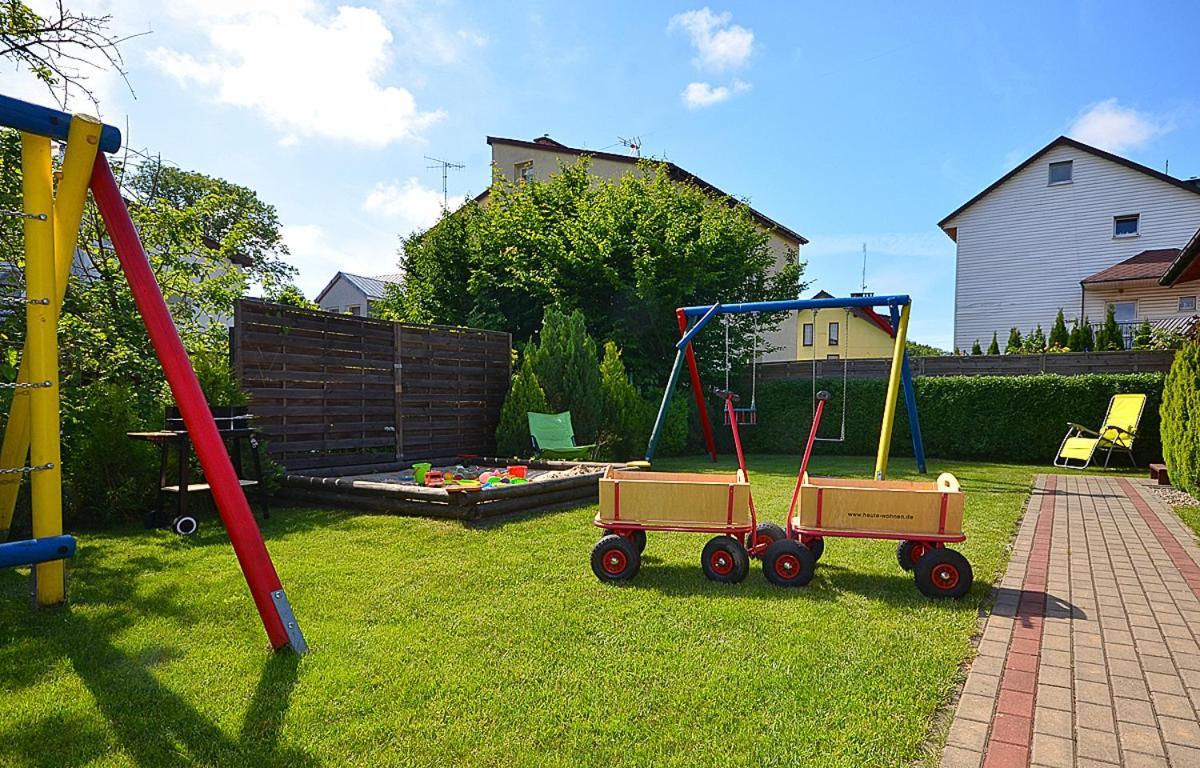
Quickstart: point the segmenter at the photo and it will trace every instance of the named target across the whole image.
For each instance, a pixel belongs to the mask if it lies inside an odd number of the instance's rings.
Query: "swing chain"
[[[42,382],[0,382],[0,389],[29,389],[48,388],[53,386],[52,382],[47,380]]]
[[[14,468],[0,468],[0,476],[26,475],[33,472],[42,471],[53,469],[55,465],[52,463],[45,463],[45,464]]]
[[[5,210],[0,211],[0,215],[24,219],[43,221],[48,219],[47,214],[43,213],[32,213],[16,210]]]

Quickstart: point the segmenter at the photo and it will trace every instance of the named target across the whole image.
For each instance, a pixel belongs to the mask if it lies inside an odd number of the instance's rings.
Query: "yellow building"
[[[797,360],[888,358],[892,356],[894,339],[889,318],[870,308],[841,309],[821,309],[815,312],[808,310],[798,312],[796,319],[796,336]],[[834,298],[827,291],[821,291],[811,298]],[[850,296],[865,295],[855,293]]]

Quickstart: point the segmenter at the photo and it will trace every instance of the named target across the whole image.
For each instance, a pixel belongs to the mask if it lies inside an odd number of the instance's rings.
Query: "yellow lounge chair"
[[[1136,468],[1132,450],[1133,444],[1147,397],[1143,394],[1118,394],[1111,398],[1106,416],[1098,432],[1074,423],[1069,423],[1067,433],[1063,440],[1054,463],[1057,467],[1080,469],[1088,467],[1099,452],[1105,453],[1104,467],[1108,468],[1113,451],[1125,453]]]

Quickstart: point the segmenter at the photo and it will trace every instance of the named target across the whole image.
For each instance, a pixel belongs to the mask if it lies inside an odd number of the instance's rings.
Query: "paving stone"
[[[1200,748],[1200,725],[1195,720],[1181,719],[1170,717],[1159,717],[1159,723],[1164,739],[1168,743]]]
[[[1071,768],[1074,764],[1074,756],[1073,743],[1071,739],[1042,733],[1034,733],[1031,754],[1031,758],[1034,765],[1058,768]]]
[[[988,730],[988,723],[960,718],[956,718],[947,735],[947,744],[982,753],[987,740]]]
[[[1072,712],[1041,706],[1035,708],[1034,727],[1035,732],[1057,735],[1070,734],[1073,728]]]
[[[1156,718],[1150,702],[1141,700],[1124,698],[1119,696],[1114,699],[1116,710],[1116,717],[1119,722],[1156,726]]]
[[[1115,763],[1119,762],[1120,756],[1116,736],[1110,731],[1103,731],[1080,728],[1076,732],[1076,748],[1079,756]]]
[[[1195,718],[1195,712],[1191,701],[1185,696],[1161,693],[1154,693],[1151,698],[1154,711],[1160,716],[1166,716],[1182,718]]]
[[[1123,752],[1131,751],[1157,755],[1165,755],[1165,750],[1157,728],[1153,726],[1144,725],[1133,723],[1120,723],[1118,729],[1120,747]]]

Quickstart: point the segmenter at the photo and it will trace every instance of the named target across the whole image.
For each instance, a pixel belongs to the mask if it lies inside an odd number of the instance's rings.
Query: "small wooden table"
[[[191,444],[186,430],[164,430],[126,433],[130,439],[147,441],[160,447],[160,484],[157,509],[147,515],[146,520],[147,527],[164,527],[168,522],[165,517],[165,495],[174,494],[176,498],[176,513],[174,521],[189,517],[187,510],[188,495],[193,492],[209,491],[212,487],[206,482],[190,483],[190,454]],[[264,520],[269,518],[269,493],[263,478],[258,429],[249,426],[217,429],[228,449],[241,486],[258,488],[259,502]],[[243,478],[242,445],[243,439],[248,443],[252,460],[253,478]],[[169,454],[172,448],[176,450],[178,461],[176,482],[170,485],[168,481]],[[194,517],[193,522],[187,534],[195,532]]]

